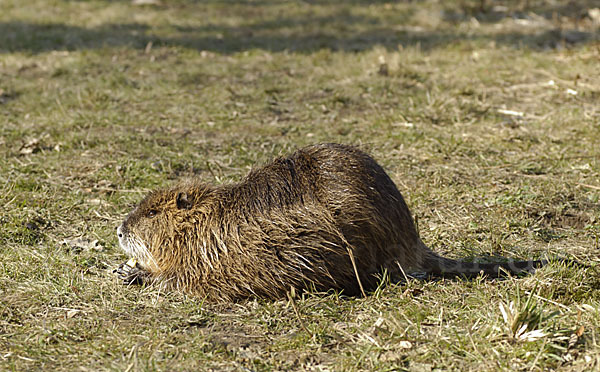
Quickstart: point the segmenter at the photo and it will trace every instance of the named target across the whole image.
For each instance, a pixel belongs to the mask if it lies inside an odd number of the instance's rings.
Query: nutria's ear
[[[187,193],[183,192],[179,192],[176,197],[176,204],[178,209],[191,209],[192,205],[192,203],[188,200],[188,196]]]

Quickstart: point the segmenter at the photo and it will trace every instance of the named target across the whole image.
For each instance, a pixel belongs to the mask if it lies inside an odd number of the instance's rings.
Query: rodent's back
[[[319,193],[325,207],[336,216],[336,223],[354,250],[358,265],[362,272],[379,273],[384,268],[391,272],[398,272],[398,262],[408,271],[421,269],[424,261],[430,258],[431,252],[419,239],[410,211],[397,187],[384,170],[372,157],[355,147],[337,144],[325,144],[310,147],[306,149],[314,158],[319,165],[321,177],[318,184]]]

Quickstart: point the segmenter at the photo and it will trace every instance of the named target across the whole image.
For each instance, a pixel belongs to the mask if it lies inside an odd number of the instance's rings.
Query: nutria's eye
[[[157,213],[157,211],[155,210],[149,210],[147,213],[147,217],[149,218],[153,218]]]

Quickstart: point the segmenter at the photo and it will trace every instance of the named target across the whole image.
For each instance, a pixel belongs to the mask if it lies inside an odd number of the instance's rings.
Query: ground
[[[597,1],[522,0],[398,1],[195,1],[5,0],[0,3],[0,201],[0,370],[127,371],[168,370],[332,370],[411,370],[549,370],[584,371],[600,369],[600,244],[600,73],[600,7]],[[254,166],[309,143],[348,142],[369,151],[386,169],[407,200],[425,243],[449,257],[571,258],[590,265],[588,269],[555,262],[523,278],[423,281],[383,285],[365,298],[349,298],[337,293],[311,293],[278,302],[261,299],[232,304],[214,304],[154,287],[123,287],[111,271],[127,258],[117,245],[115,227],[147,191],[192,176],[214,184],[236,182]]]

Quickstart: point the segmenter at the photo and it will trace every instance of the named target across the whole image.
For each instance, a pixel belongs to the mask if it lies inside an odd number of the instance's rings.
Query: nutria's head
[[[128,256],[136,258],[139,264],[146,270],[157,273],[174,264],[173,257],[177,257],[188,229],[193,228],[194,222],[198,223],[202,215],[207,212],[207,196],[211,190],[205,185],[192,182],[186,182],[168,189],[153,191],[142,200],[117,229],[119,244]]]

